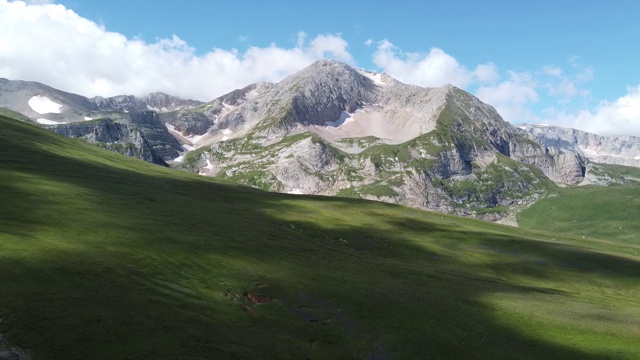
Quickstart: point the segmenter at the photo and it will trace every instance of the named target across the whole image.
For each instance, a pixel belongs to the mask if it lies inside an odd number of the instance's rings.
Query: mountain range
[[[451,85],[435,88],[424,88],[401,83],[388,75],[355,69],[337,61],[321,60],[275,84],[258,82],[203,104],[158,93],[141,98],[129,96],[87,98],[59,91],[38,83],[0,80],[0,106],[22,113],[51,130],[69,137],[78,137],[107,148],[157,164],[171,166],[248,185],[266,190],[302,194],[339,195],[384,201],[494,221],[502,219],[540,199],[553,187],[590,183],[605,185],[625,180],[610,176],[598,163],[640,166],[640,139],[626,136],[604,137],[575,130],[541,125],[512,125],[502,119],[495,109],[468,93]]]

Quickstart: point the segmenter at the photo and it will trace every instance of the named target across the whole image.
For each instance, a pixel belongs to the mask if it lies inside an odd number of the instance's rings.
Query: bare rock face
[[[602,136],[574,129],[543,125],[523,125],[519,128],[533,140],[557,151],[563,151],[575,153],[583,156],[591,162],[638,167],[640,167],[640,138],[631,136]]]
[[[117,123],[110,119],[101,119],[87,122],[63,124],[46,126],[48,130],[52,131],[64,136],[72,138],[79,138],[88,142],[125,155],[163,166],[168,166],[139,128],[125,124]]]

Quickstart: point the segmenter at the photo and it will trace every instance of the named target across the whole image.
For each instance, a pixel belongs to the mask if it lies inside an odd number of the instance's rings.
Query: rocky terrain
[[[640,166],[640,141],[632,137],[604,137],[576,130],[539,125],[514,126],[504,121],[494,109],[467,92],[450,85],[437,88],[425,88],[404,84],[387,75],[352,68],[340,62],[321,60],[277,83],[257,83],[234,91],[204,104],[157,93],[141,98],[126,96],[88,98],[59,91],[37,83],[0,79],[0,106],[24,114],[59,134],[84,140],[115,151],[161,165],[168,163],[175,167],[237,182],[266,190],[302,194],[339,195],[378,200],[490,220],[499,220],[536,201],[552,187],[582,184],[613,184],[623,180],[608,173],[599,163]]]
[[[515,209],[535,201],[553,182],[564,185],[581,183],[584,179],[587,163],[584,155],[536,142],[501,118],[493,108],[467,93],[450,85],[439,88],[423,88],[404,84],[386,75],[357,70],[339,62],[322,60],[276,84],[250,86],[234,93],[233,97],[222,97],[195,109],[181,111],[179,117],[168,113],[163,117],[183,141],[197,149],[184,156],[179,166],[207,175],[223,178],[268,190],[293,193],[351,196],[402,204],[496,221]],[[189,127],[190,118],[194,124],[206,124]]]
[[[79,138],[88,142],[113,151],[159,165],[168,166],[162,156],[175,157],[180,146],[170,135],[168,139],[160,138],[150,129],[144,132],[136,124],[135,120],[143,122],[145,117],[150,118],[154,116],[153,112],[132,115],[132,123],[118,123],[108,118],[76,123],[52,125],[44,125],[47,129],[69,138]],[[177,149],[165,144],[165,140],[172,140]],[[148,138],[145,133],[151,134]]]
[[[558,149],[583,155],[587,159],[592,162],[636,167],[640,167],[640,138],[631,136],[602,136],[574,129],[543,125],[528,125],[519,125],[519,128],[533,140],[548,147]]]

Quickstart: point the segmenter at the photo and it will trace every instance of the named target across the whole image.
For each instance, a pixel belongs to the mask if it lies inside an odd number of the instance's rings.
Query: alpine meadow
[[[272,193],[160,167],[54,134],[34,125],[2,116],[0,138],[1,230],[0,312],[4,354],[15,346],[39,359],[190,358],[355,358],[359,357],[442,358],[634,358],[640,350],[640,268],[639,245],[635,242],[576,237],[521,229],[388,204],[348,198],[292,195]]]

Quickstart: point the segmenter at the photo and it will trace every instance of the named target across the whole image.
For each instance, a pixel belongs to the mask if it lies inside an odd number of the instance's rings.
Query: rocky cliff
[[[523,133],[533,140],[559,152],[565,152],[577,154],[584,157],[592,162],[627,166],[640,167],[640,138],[631,136],[602,136],[574,129],[543,125],[530,125],[528,124],[519,126]]]
[[[72,138],[79,138],[91,143],[119,153],[163,166],[168,166],[167,164],[154,148],[139,127],[115,122],[110,119],[100,119],[78,123],[73,123],[45,126],[49,130],[64,136]]]

